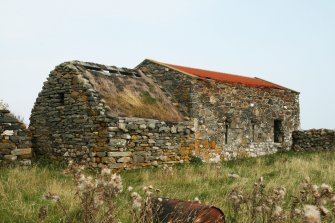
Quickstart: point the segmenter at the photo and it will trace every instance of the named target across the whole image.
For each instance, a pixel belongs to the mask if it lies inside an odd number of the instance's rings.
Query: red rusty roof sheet
[[[254,78],[237,75],[231,74],[212,71],[182,66],[164,63],[159,63],[161,64],[186,74],[193,75],[202,78],[208,78],[224,82],[236,84],[241,84],[254,87],[263,87],[268,88],[283,89],[288,90],[288,89],[276,84],[257,78]]]

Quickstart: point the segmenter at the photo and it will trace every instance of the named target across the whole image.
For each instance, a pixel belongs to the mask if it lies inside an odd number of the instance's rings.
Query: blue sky
[[[9,103],[12,111],[21,116],[28,122],[31,108],[49,73],[56,65],[69,60],[81,60],[119,66],[134,67],[144,59],[149,58],[164,62],[249,76],[256,76],[285,86],[301,92],[300,98],[301,112],[301,125],[302,129],[317,128],[335,128],[335,53],[335,0],[256,0],[250,1],[244,0],[167,0],[111,0],[107,1],[65,0],[50,1],[42,0],[21,1],[17,0],[1,0],[0,17],[0,98]]]

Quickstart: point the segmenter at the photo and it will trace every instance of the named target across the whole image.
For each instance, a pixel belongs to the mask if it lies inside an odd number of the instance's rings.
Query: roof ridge
[[[185,68],[195,69],[197,70],[209,72],[222,74],[224,75],[228,75],[240,77],[245,77],[254,79],[256,77],[251,77],[235,74],[229,73],[217,71],[204,69],[202,68],[197,68],[193,67],[185,66],[170,64],[165,64],[167,65],[177,66]],[[164,64],[166,63],[162,63]]]
[[[154,63],[170,68],[193,77],[204,78],[208,78],[223,82],[236,84],[240,84],[253,87],[257,87],[270,88],[276,89],[287,90],[298,93],[298,92],[282,86],[260,78],[255,77],[251,77],[234,74],[229,73],[225,73],[217,71],[207,70],[199,68],[196,68],[178,65],[170,64],[165,63],[156,61],[151,59],[145,59]]]

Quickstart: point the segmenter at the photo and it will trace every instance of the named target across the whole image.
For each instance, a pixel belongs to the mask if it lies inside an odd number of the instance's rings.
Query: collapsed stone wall
[[[257,156],[275,152],[280,149],[289,149],[292,141],[291,135],[293,131],[298,129],[300,124],[299,111],[299,93],[289,90],[245,86],[241,84],[231,84],[209,79],[202,79],[184,74],[160,64],[146,60],[137,67],[144,73],[152,76],[158,84],[177,100],[181,107],[188,107],[188,109],[184,109],[189,117],[193,118],[195,123],[195,138],[196,142],[201,148],[205,147],[208,143],[217,149],[225,159],[230,159],[244,153],[244,156]],[[275,120],[280,124],[280,136],[275,141]]]
[[[193,127],[192,123],[182,122],[167,122],[151,119],[136,118],[114,117],[110,117],[113,119],[108,127],[109,137],[109,147],[108,151],[103,151],[93,154],[94,160],[106,164],[112,168],[133,168],[151,166],[158,166],[162,164],[170,164],[188,161],[189,155],[194,155],[194,148],[193,144],[194,140]]]
[[[26,166],[31,164],[32,151],[31,146],[31,133],[27,130],[25,125],[16,118],[6,109],[0,108],[0,166],[4,165],[8,165],[14,163],[18,163]]]
[[[311,130],[295,131],[293,133],[293,142],[292,149],[298,151],[313,151],[330,150],[334,150],[335,148],[335,130],[327,129],[309,129]]]

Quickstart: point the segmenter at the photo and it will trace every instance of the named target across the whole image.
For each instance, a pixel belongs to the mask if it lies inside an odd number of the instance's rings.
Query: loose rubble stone
[[[30,159],[32,156],[32,148],[26,148],[31,146],[31,134],[26,128],[24,124],[17,119],[6,109],[0,109],[0,161],[1,165],[5,165],[6,166],[14,162],[16,162],[21,165],[30,165],[31,163]]]
[[[131,152],[108,152],[108,156],[116,157],[120,157],[131,156]]]

